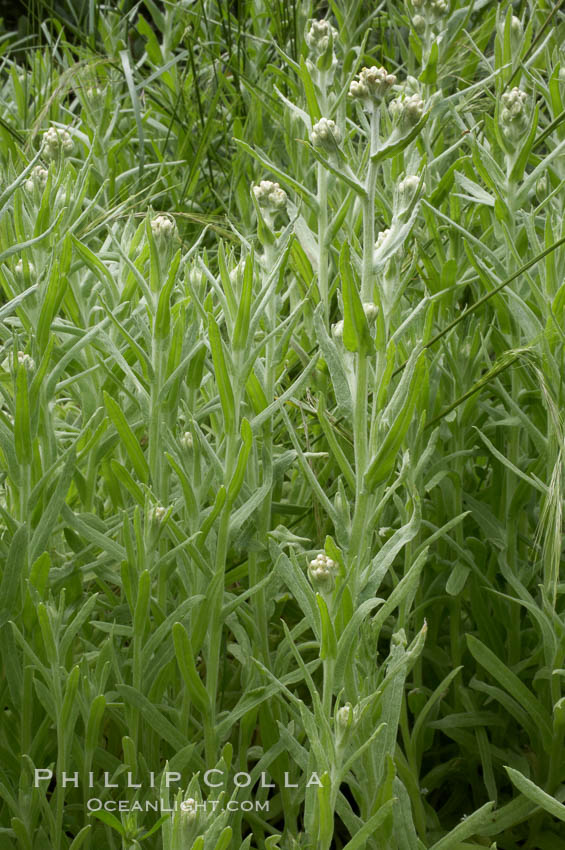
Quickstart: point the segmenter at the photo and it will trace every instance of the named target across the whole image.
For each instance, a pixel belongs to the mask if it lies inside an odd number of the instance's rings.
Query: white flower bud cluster
[[[42,152],[47,159],[55,160],[61,155],[67,155],[71,153],[74,146],[73,140],[70,134],[66,129],[55,127],[51,127],[44,133],[42,141]]]
[[[414,28],[417,33],[423,33],[426,28],[426,19],[421,15],[418,14],[413,16],[412,23]]]
[[[36,365],[34,360],[31,356],[26,353],[22,351],[18,351],[17,356],[18,364],[24,367],[28,371],[33,371]]]
[[[368,322],[372,322],[376,319],[378,312],[378,306],[371,302],[364,302],[362,306],[363,306],[363,310]]]
[[[448,12],[449,6],[447,0],[411,0],[413,7],[429,17],[436,18],[444,15]]]
[[[375,250],[379,250],[385,241],[389,236],[391,232],[390,228],[386,228],[378,233],[377,238],[375,245]]]
[[[340,340],[343,338],[344,324],[344,320],[339,320],[338,322],[332,325],[332,334],[334,338]]]
[[[188,798],[182,802],[180,807],[181,811],[181,816],[184,821],[190,823],[196,820],[198,816],[198,807],[197,801],[193,798]]]
[[[162,524],[167,514],[167,508],[160,505],[151,505],[148,512],[148,518],[150,523],[158,525]]]
[[[338,710],[336,717],[336,723],[338,727],[342,730],[346,730],[349,726],[353,719],[353,715],[354,713],[351,705],[348,703]]]
[[[503,107],[500,114],[500,118],[503,132],[509,137],[514,138],[519,137],[524,130],[527,118],[525,106],[528,97],[526,92],[517,87],[513,87],[510,91],[504,93],[501,98]]]
[[[416,125],[422,117],[424,106],[424,102],[418,92],[403,98],[395,98],[389,105],[389,112],[392,118],[402,124],[408,127]]]
[[[20,258],[17,262],[14,268],[14,271],[17,276],[23,276],[24,270],[23,260]],[[33,275],[35,272],[35,268],[32,263],[28,262],[28,267],[30,275]]]
[[[316,59],[325,53],[328,48],[331,38],[335,40],[338,34],[336,30],[329,21],[325,20],[313,20],[305,36],[305,39],[309,50]]]
[[[191,432],[187,431],[181,436],[180,440],[181,444],[184,448],[188,450],[192,450],[193,446],[193,437]]]
[[[316,147],[321,147],[331,152],[339,145],[342,139],[342,135],[340,130],[332,119],[322,118],[313,126],[310,138],[312,143]]]
[[[511,35],[514,39],[518,39],[522,37],[523,31],[523,26],[521,20],[517,16],[513,15],[511,19],[510,25],[510,29]]]
[[[269,180],[262,180],[259,184],[255,185],[252,190],[255,197],[260,207],[268,211],[274,212],[285,209],[288,199],[287,193],[280,186],[278,182],[273,182]]]
[[[314,586],[324,590],[331,590],[333,587],[335,573],[338,565],[335,561],[327,556],[324,552],[320,552],[315,558],[309,562],[309,571],[310,577]]]
[[[374,102],[379,103],[387,92],[396,84],[397,80],[396,76],[387,72],[384,67],[373,66],[370,68],[365,67],[358,73],[358,79],[351,82],[349,91],[349,95],[353,98],[362,100],[366,103]]]
[[[419,176],[413,175],[409,175],[399,182],[397,189],[399,205],[403,208],[408,207],[414,198],[414,196],[418,189],[420,182]]]
[[[167,243],[171,242],[176,233],[176,224],[169,216],[163,215],[157,215],[151,222],[151,230],[156,241]]]
[[[41,190],[45,187],[48,176],[48,170],[37,164],[32,170],[28,178],[25,183],[25,188],[28,193],[32,193],[37,186]]]

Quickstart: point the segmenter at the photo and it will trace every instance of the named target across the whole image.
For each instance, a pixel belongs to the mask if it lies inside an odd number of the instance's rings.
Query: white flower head
[[[311,21],[310,26],[306,33],[305,38],[308,48],[314,59],[317,59],[326,52],[330,44],[330,40],[335,41],[338,34],[337,30],[332,26],[329,20],[324,19],[322,20],[315,20]]]
[[[180,440],[181,444],[185,449],[190,450],[193,448],[193,437],[191,432],[187,431],[181,436]]]
[[[258,184],[252,187],[252,191],[260,207],[266,211],[273,213],[285,209],[287,204],[288,198],[287,194],[281,187],[278,182],[273,182],[269,180],[263,180]]]
[[[501,95],[502,109],[500,113],[501,128],[504,134],[508,137],[515,140],[519,138],[525,130],[527,123],[527,116],[526,105],[528,97],[526,92],[517,87],[515,87]]]
[[[188,798],[180,803],[181,816],[186,823],[192,823],[198,818],[198,804],[196,800],[192,798]]]
[[[376,318],[378,314],[379,309],[377,305],[372,302],[364,302],[362,306],[363,306],[363,310],[368,322],[373,322]]]
[[[334,338],[340,340],[343,338],[344,326],[344,320],[339,320],[338,322],[332,325],[332,334]]]
[[[375,249],[378,250],[380,249],[389,236],[391,232],[390,228],[386,228],[378,233],[377,238],[375,245]]]
[[[339,145],[342,139],[342,135],[340,130],[332,119],[322,118],[313,126],[310,137],[312,144],[316,147],[320,147],[325,149],[329,152],[334,152]]]
[[[349,92],[349,96],[355,99],[361,99],[366,105],[372,102],[379,103],[387,92],[396,84],[397,80],[396,76],[387,72],[384,67],[373,66],[370,68],[365,67],[357,74],[358,79],[351,82]]]
[[[31,356],[26,353],[22,351],[18,351],[17,356],[18,364],[23,367],[28,371],[33,371],[35,368],[35,362]]]
[[[520,39],[523,33],[523,28],[522,21],[517,16],[513,15],[511,19],[510,26],[511,36],[516,39]]]
[[[396,98],[389,103],[389,112],[392,118],[400,124],[407,128],[416,125],[420,120],[422,116],[424,108],[424,102],[417,92],[408,96]]]
[[[320,552],[316,557],[309,562],[308,570],[313,585],[322,591],[331,591],[333,588],[334,580],[338,565],[335,561],[327,556],[324,552]]]
[[[411,0],[412,6],[420,12],[422,16],[427,18],[431,21],[434,21],[447,14],[449,7],[447,0]]]
[[[151,222],[151,230],[154,237],[158,243],[167,244],[171,243],[176,234],[176,224],[174,220],[168,216],[160,214],[155,217]]]
[[[397,191],[399,206],[403,209],[408,208],[412,202],[420,184],[420,180],[418,176],[414,175],[408,175],[403,180],[398,183]]]
[[[32,170],[28,178],[25,183],[25,188],[28,193],[32,193],[36,187],[41,190],[45,187],[48,177],[48,170],[38,164]]]
[[[162,524],[167,516],[168,510],[164,506],[158,505],[151,505],[148,511],[148,518],[150,523],[158,526]]]
[[[413,26],[416,32],[421,34],[425,31],[426,27],[426,19],[421,15],[418,14],[413,16],[412,21]]]
[[[353,720],[353,714],[354,714],[352,706],[348,703],[347,703],[338,710],[336,717],[336,721],[337,725],[341,730],[345,730],[349,727]]]
[[[61,156],[69,155],[72,152],[74,145],[73,139],[67,129],[52,126],[43,134],[42,145],[42,152],[47,159],[54,160]]]

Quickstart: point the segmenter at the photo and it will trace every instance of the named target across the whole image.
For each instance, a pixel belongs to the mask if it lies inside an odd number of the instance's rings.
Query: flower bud
[[[378,251],[389,236],[391,232],[390,228],[387,228],[382,231],[378,233],[377,238],[374,249]]]
[[[376,319],[378,312],[378,306],[371,302],[366,302],[362,304],[363,310],[368,322],[372,322]]]
[[[338,34],[337,31],[328,20],[313,20],[305,36],[306,43],[315,61],[327,51],[331,40],[335,40]]]
[[[187,450],[193,450],[193,437],[191,432],[187,431],[180,437],[181,446]]]
[[[48,171],[40,165],[36,165],[32,170],[28,178],[25,183],[25,188],[28,193],[32,193],[36,187],[41,190],[45,187],[48,176]]]
[[[167,513],[167,508],[160,505],[151,505],[148,511],[148,517],[149,523],[153,525],[158,526],[162,525],[166,517]]]
[[[501,98],[502,106],[503,107],[500,113],[501,128],[503,133],[510,139],[516,141],[522,136],[526,128],[527,123],[526,104],[528,96],[526,92],[517,87],[513,87],[510,91],[504,93]]]
[[[338,322],[332,325],[332,334],[334,338],[340,340],[343,338],[344,326],[344,320],[339,320]]]
[[[344,731],[350,727],[353,721],[353,715],[354,713],[351,704],[348,703],[339,709],[336,715],[336,724],[338,728],[342,731]]]
[[[359,99],[363,101],[366,106],[371,103],[379,103],[388,91],[396,84],[397,80],[396,76],[387,72],[384,67],[373,66],[370,68],[364,67],[358,74],[358,80],[353,80],[350,85],[349,94],[352,98]]]
[[[412,202],[420,184],[420,180],[418,176],[414,175],[409,175],[399,182],[397,187],[398,193],[398,200],[399,206],[403,209],[408,208]]]
[[[26,353],[22,351],[18,351],[17,356],[18,364],[24,367],[27,371],[33,371],[35,368],[35,362],[31,356]]]
[[[548,191],[548,183],[547,176],[544,174],[537,180],[535,190],[536,198],[540,204],[547,197]]]
[[[74,143],[72,137],[65,128],[51,127],[43,134],[42,145],[42,152],[47,159],[54,160],[61,156],[69,155],[73,151]]]
[[[22,277],[24,274],[24,267],[23,260],[20,258],[17,262],[14,268],[14,272],[18,277]],[[32,263],[28,262],[29,275],[33,275],[35,272],[35,268]]]
[[[155,217],[151,222],[151,230],[156,242],[165,245],[167,245],[171,243],[176,234],[176,225],[173,219],[168,216],[162,214]]]
[[[310,576],[313,586],[323,592],[329,592],[333,591],[335,572],[337,569],[337,563],[330,558],[323,552],[317,555],[315,559],[311,560],[308,567]]]
[[[510,27],[511,37],[517,40],[521,38],[523,34],[523,26],[521,21],[518,17],[513,15],[511,19]]]
[[[412,19],[412,23],[415,31],[420,34],[424,32],[426,28],[426,21],[423,16],[418,14],[419,15],[415,15]]]
[[[431,22],[446,14],[448,10],[448,4],[447,0],[411,0],[413,8],[419,10],[423,16]]]
[[[333,120],[322,118],[313,126],[310,138],[312,143],[316,147],[320,147],[325,149],[329,152],[335,152],[342,139],[341,132]]]
[[[196,821],[198,817],[197,801],[192,798],[188,798],[180,803],[181,817],[185,823],[192,823]]]
[[[263,180],[257,185],[253,186],[253,193],[260,207],[266,211],[273,213],[285,209],[288,199],[286,192],[280,186],[278,182],[274,182],[267,180]]]
[[[409,128],[417,124],[423,115],[424,103],[418,92],[403,98],[397,98],[390,102],[389,107],[389,112],[394,121],[398,122],[399,125]]]

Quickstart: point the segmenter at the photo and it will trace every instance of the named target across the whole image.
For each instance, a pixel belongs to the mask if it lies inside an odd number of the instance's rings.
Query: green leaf
[[[403,387],[403,403],[393,423],[372,459],[364,478],[365,489],[370,492],[379,484],[388,478],[395,465],[397,456],[412,420],[414,410],[422,388],[422,379],[425,372],[425,359],[421,351],[413,361],[412,366],[414,370],[410,382]]]
[[[209,715],[211,709],[210,700],[205,687],[196,669],[193,651],[187,631],[181,623],[177,622],[173,625],[172,632],[177,662],[191,700],[196,707],[203,716]]]
[[[539,701],[523,683],[516,674],[511,671],[497,656],[477,638],[473,635],[467,633],[466,638],[469,650],[477,662],[492,675],[495,680],[506,690],[529,715],[534,724],[540,731],[546,752],[550,751],[552,736],[550,720],[544,707]]]
[[[247,419],[243,418],[241,426],[241,435],[243,443],[240,450],[235,470],[228,487],[227,498],[227,505],[232,506],[242,486],[244,479],[248,460],[252,445],[253,437],[251,427]]]
[[[365,355],[374,352],[374,343],[371,336],[368,323],[358,291],[353,278],[353,270],[351,264],[349,243],[345,242],[341,251],[339,264],[342,283],[342,289],[344,312],[343,342],[348,351],[359,352]]]
[[[246,346],[249,331],[253,284],[253,255],[249,253],[246,259],[244,269],[242,290],[236,318],[233,336],[233,347],[234,351],[244,350]]]
[[[427,122],[430,114],[429,111],[424,114],[420,120],[406,135],[402,136],[397,132],[393,132],[389,139],[371,158],[374,163],[379,163],[384,160],[392,157],[403,151],[410,143],[416,139]]]
[[[114,425],[121,439],[127,454],[131,462],[138,477],[143,483],[147,483],[149,479],[149,467],[138,441],[130,427],[125,415],[120,406],[105,390],[104,392],[104,400],[107,412],[110,419]]]
[[[337,654],[337,644],[335,632],[330,616],[325,599],[318,593],[316,593],[316,599],[320,613],[321,620],[322,634],[320,650],[320,657],[323,659],[335,659]]]
[[[0,612],[0,626],[15,616],[14,612],[20,611],[21,605],[20,591],[23,585],[23,580],[25,575],[28,543],[28,531],[26,525],[22,525],[16,531],[12,539],[4,566],[0,588],[0,598],[2,605]]]
[[[396,801],[395,797],[386,802],[372,817],[370,817],[349,842],[344,846],[343,850],[363,850],[367,842],[380,827],[391,812]]]
[[[31,419],[30,405],[28,387],[27,368],[22,364],[18,364],[16,376],[15,403],[14,439],[16,454],[19,463],[23,465],[30,465],[32,458],[32,442]]]
[[[89,815],[98,819],[117,832],[125,839],[126,833],[124,826],[121,823],[113,814],[104,810],[98,811],[91,811]]]
[[[233,433],[235,426],[235,405],[231,378],[227,368],[223,344],[218,326],[212,314],[210,312],[208,316],[209,322],[209,341],[213,359],[216,382],[218,387],[226,432]]]
[[[509,776],[512,782],[519,791],[532,802],[560,820],[565,822],[565,806],[547,793],[517,770],[505,765],[505,769]]]
[[[309,114],[313,124],[320,120],[322,114],[317,99],[315,90],[310,71],[308,70],[305,59],[302,55],[300,58],[300,78],[302,82]]]
[[[159,295],[157,310],[154,326],[154,332],[156,340],[164,340],[170,335],[170,299],[172,290],[176,280],[176,276],[180,262],[181,256],[181,250],[179,249],[174,256],[170,265],[167,280]]]
[[[232,835],[233,831],[231,827],[226,826],[223,830],[215,846],[214,850],[227,850],[231,842]]]

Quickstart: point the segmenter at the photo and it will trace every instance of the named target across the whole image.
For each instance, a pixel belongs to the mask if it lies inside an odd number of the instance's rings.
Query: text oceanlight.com
[[[86,803],[87,811],[92,812],[103,810],[111,812],[147,812],[151,811],[163,813],[179,811],[188,813],[209,812],[215,812],[220,805],[221,801],[216,799],[208,799],[203,801],[187,800],[170,805],[164,799],[140,801],[130,801],[125,799],[104,801],[98,798],[89,798]],[[221,804],[221,809],[233,812],[241,811],[245,812],[252,811],[269,811],[269,801],[249,800],[237,801],[233,799]]]

